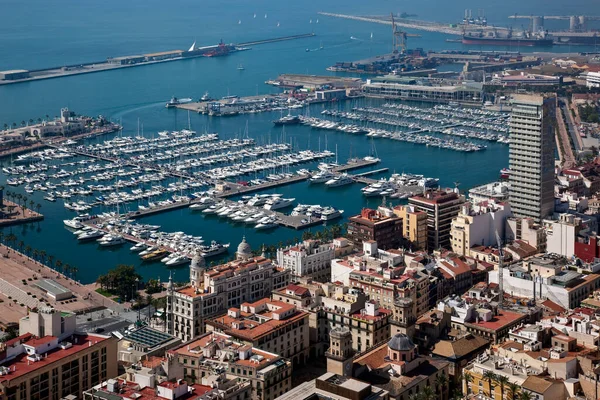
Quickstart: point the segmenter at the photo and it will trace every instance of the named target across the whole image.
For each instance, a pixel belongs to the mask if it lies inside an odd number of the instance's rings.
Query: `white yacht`
[[[245,223],[257,223],[260,219],[264,217],[266,215],[262,212],[257,213],[249,217],[244,220]]]
[[[84,232],[77,236],[77,239],[81,241],[91,240],[103,237],[105,235],[103,231],[97,230],[93,230],[85,232]]]
[[[121,235],[109,234],[100,239],[98,239],[98,243],[102,246],[107,247],[120,245],[125,243],[127,241]]]
[[[263,208],[269,210],[275,210],[285,208],[291,206],[295,200],[295,198],[290,198],[286,199],[282,198],[274,198],[267,201]]]
[[[277,220],[276,218],[269,216],[270,217],[265,217],[258,221],[258,224],[254,227],[258,230],[263,230],[278,227]]]
[[[324,221],[328,221],[331,220],[336,219],[342,216],[344,210],[339,210],[332,207],[327,207],[322,210],[320,219]]]
[[[187,256],[180,254],[176,254],[175,256],[170,258],[165,264],[168,266],[176,266],[184,264],[189,262],[190,260]]]
[[[342,175],[337,176],[330,180],[325,183],[326,186],[331,187],[337,187],[346,185],[350,184],[354,182],[353,179],[346,174],[342,174]]]
[[[229,248],[230,244],[221,244],[215,241],[212,241],[210,246],[203,246],[200,248],[202,257],[206,258],[218,255],[227,252],[228,248]]]
[[[130,248],[131,251],[135,252],[139,252],[144,250],[148,248],[148,246],[147,244],[143,242],[139,242]]]
[[[320,171],[313,175],[312,176],[309,180],[310,183],[324,183],[330,180],[336,176],[330,172],[326,170],[324,171]]]

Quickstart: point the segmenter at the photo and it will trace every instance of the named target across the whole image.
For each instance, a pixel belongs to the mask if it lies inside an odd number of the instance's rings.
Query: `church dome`
[[[388,343],[388,347],[392,350],[397,351],[412,351],[415,347],[415,345],[409,337],[405,334],[399,333],[390,339]]]
[[[245,255],[250,256],[252,253],[251,247],[247,242],[244,235],[242,242],[238,245],[237,251],[237,255],[239,256],[243,256]]]

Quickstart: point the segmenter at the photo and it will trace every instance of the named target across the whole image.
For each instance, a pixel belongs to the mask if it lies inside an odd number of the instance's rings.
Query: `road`
[[[572,116],[571,111],[567,105],[568,103],[566,98],[560,98],[559,101],[560,107],[562,112],[565,117],[567,124],[567,129],[572,140],[576,152],[580,152],[583,148],[583,144],[576,125],[574,121]]]
[[[107,310],[94,311],[94,312],[77,315],[77,330],[85,332],[93,332],[101,330],[102,333],[107,334],[114,331],[122,331],[138,320],[138,311],[129,311],[119,313],[106,309]],[[147,321],[149,311],[147,306],[139,311],[139,316],[142,321]],[[154,308],[150,305],[150,315],[154,314]]]

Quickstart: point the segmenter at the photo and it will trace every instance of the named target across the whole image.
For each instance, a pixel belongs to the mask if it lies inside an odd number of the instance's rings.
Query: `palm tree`
[[[29,203],[29,207],[32,211],[35,205],[35,202],[32,200],[30,200]]]
[[[432,386],[427,386],[421,391],[420,395],[422,399],[423,400],[435,400],[437,396],[431,387]]]
[[[39,250],[35,249],[33,251],[33,256],[34,260],[37,260],[39,256],[40,252]]]
[[[532,398],[532,396],[530,392],[526,391],[521,391],[518,398],[520,400],[531,400]]]
[[[3,240],[5,235],[4,234],[3,232],[0,232],[0,242],[1,244]]]
[[[518,396],[518,392],[520,388],[521,387],[517,384],[512,382],[509,382],[507,386],[507,391],[510,396],[509,400],[516,400],[516,399]]]
[[[29,256],[31,254],[31,250],[32,250],[31,246],[27,245],[25,247],[25,254]]]
[[[51,268],[53,267],[53,262],[55,258],[53,255],[49,255],[48,258],[48,263]]]
[[[71,266],[67,263],[65,263],[63,268],[65,276],[69,276],[69,274],[71,271]]]
[[[22,252],[23,250],[24,244],[25,246],[24,241],[23,242],[22,240],[18,242],[18,246],[19,250],[20,251]]]
[[[504,399],[504,389],[506,384],[507,386],[510,382],[509,378],[501,375],[496,377],[496,381],[500,387],[501,391],[501,399]]]
[[[435,377],[435,381],[436,391],[439,395],[444,393],[447,382],[448,381],[446,376],[444,375],[438,375]]]
[[[490,370],[486,370],[483,375],[483,379],[488,381],[489,389],[489,397],[493,397],[493,387],[492,380],[493,382],[496,378],[496,374],[492,371]]]
[[[34,120],[30,118],[29,121],[29,125],[32,125],[34,121]]]
[[[39,215],[40,210],[42,206],[40,203],[37,203],[36,206],[36,210]]]
[[[76,279],[77,274],[78,270],[78,267],[74,266],[72,266],[71,269],[71,271],[73,279]]]
[[[45,250],[41,250],[39,253],[40,259],[43,264],[45,264],[46,259],[47,255],[47,252]]]

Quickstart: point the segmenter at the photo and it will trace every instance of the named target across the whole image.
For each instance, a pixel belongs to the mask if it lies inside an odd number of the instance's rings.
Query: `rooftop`
[[[497,331],[503,328],[511,325],[516,323],[520,318],[525,316],[522,314],[516,313],[504,310],[498,310],[498,315],[493,315],[491,321],[470,322],[464,324],[471,326],[480,328],[492,331]]]
[[[87,334],[88,335],[73,335],[70,339],[66,341],[67,345],[62,347],[58,347],[44,354],[40,354],[41,358],[40,361],[32,362],[27,359],[27,354],[24,352],[16,357],[3,363],[2,366],[11,369],[8,374],[0,376],[0,383],[1,383],[26,375],[31,372],[56,362],[64,358],[94,346],[110,338],[106,337],[107,336]],[[57,339],[49,335],[43,338],[36,338],[30,335],[27,339],[24,334],[22,337],[25,345],[39,345],[41,341],[49,340],[46,338]],[[10,342],[9,346],[15,344],[15,342]]]

